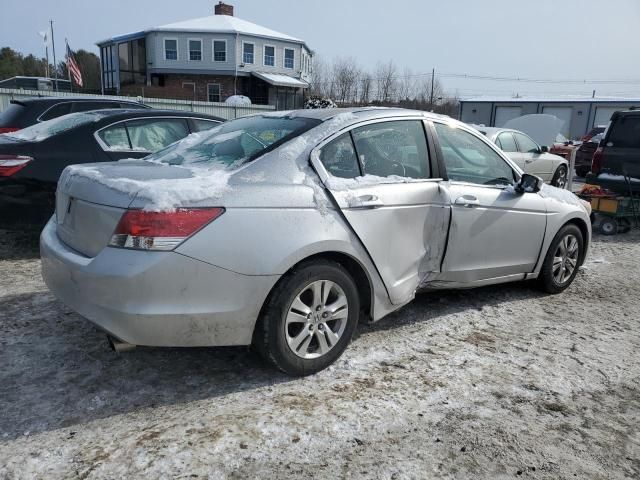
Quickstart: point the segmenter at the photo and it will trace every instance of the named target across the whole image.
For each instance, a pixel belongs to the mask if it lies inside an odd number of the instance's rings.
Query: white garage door
[[[522,114],[522,107],[496,107],[495,114],[494,127],[503,127],[506,122],[514,118],[520,117]]]
[[[595,115],[594,120],[593,126],[607,125],[609,122],[611,117],[614,112],[623,109],[619,107],[596,107]]]
[[[566,138],[570,138],[571,124],[571,120],[573,108],[571,107],[548,107],[544,106],[541,113],[557,116],[556,117],[564,122],[561,132]]]

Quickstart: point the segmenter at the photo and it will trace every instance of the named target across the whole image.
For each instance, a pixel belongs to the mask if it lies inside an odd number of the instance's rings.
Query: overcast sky
[[[541,93],[548,94],[589,94],[595,88],[598,95],[631,95],[640,98],[640,0],[437,0],[227,0],[235,6],[236,16],[303,39],[322,59],[330,60],[337,56],[353,56],[365,67],[373,68],[378,61],[392,59],[400,68],[409,67],[416,73],[427,73],[434,67],[437,73],[561,80],[566,79],[589,80],[583,84],[559,83],[535,83],[512,81],[490,81],[441,76],[440,80],[447,91],[465,96],[478,94],[501,95]],[[214,0],[4,0],[0,19],[0,46],[9,46],[22,52],[43,55],[42,42],[37,32],[46,29],[50,18],[54,20],[58,59],[64,55],[64,37],[68,38],[73,49],[83,48],[98,52],[95,42],[101,39],[154,26],[213,14]],[[594,83],[590,80],[627,80],[634,79],[635,83]]]

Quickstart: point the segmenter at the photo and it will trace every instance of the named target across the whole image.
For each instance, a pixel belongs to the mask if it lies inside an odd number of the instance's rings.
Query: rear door
[[[518,194],[509,186],[517,178],[514,170],[486,140],[465,129],[434,121],[439,149],[450,181],[441,183],[451,200],[451,225],[448,244],[440,278],[445,281],[464,284],[490,279],[532,272],[537,262],[544,236],[546,225],[546,206],[543,198],[537,193]]]
[[[519,151],[512,132],[508,131],[499,134],[496,139],[496,143],[507,155],[511,160],[523,170],[525,170],[525,159],[522,153]]]
[[[432,167],[423,121],[419,119],[378,121],[364,124],[331,139],[312,152],[312,163],[344,216],[368,252],[379,272],[393,304],[404,304],[412,298],[417,287],[429,273],[439,272],[446,241],[450,212],[449,199],[439,185],[437,166]]]

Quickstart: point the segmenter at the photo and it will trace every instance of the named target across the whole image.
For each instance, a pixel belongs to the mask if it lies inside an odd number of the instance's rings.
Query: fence
[[[117,100],[138,101],[153,108],[189,111],[207,114],[220,117],[227,119],[231,119],[250,114],[275,110],[275,106],[269,105],[236,106],[223,103],[214,102],[194,101],[170,99],[98,95],[76,94],[78,93],[31,90],[13,89],[0,88],[0,112],[4,111],[9,105],[12,99],[20,100],[20,98],[52,96],[63,97],[80,97],[90,99],[110,99]]]

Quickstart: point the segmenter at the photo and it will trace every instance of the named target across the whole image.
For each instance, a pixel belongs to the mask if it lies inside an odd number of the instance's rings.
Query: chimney
[[[221,15],[234,16],[234,9],[233,5],[226,4],[221,1],[219,1],[219,3],[215,5],[214,9],[215,13],[215,15]]]

